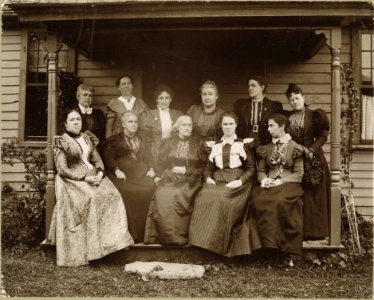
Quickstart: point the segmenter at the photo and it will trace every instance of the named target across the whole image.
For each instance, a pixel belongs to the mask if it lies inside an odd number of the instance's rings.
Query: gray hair
[[[200,90],[201,93],[202,91],[202,89],[206,87],[209,87],[215,89],[217,95],[219,95],[218,90],[218,88],[214,81],[206,81],[201,85]]]
[[[137,115],[131,112],[125,112],[122,116],[121,118],[122,122],[126,121],[129,116],[135,116],[137,120],[138,120],[138,119]]]
[[[173,125],[173,131],[174,133],[178,132],[178,129],[182,122],[187,119],[191,121],[192,124],[192,118],[190,116],[186,115],[182,115],[178,117],[178,118]]]

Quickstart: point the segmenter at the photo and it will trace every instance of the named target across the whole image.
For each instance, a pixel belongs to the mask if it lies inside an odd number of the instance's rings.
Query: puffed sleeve
[[[295,143],[292,153],[292,160],[294,161],[293,170],[292,174],[286,177],[281,178],[280,181],[283,183],[289,182],[300,183],[302,180],[304,172],[303,155],[303,148],[302,146]]]
[[[191,139],[193,140],[192,141],[195,145],[195,151],[196,149],[195,157],[196,155],[197,162],[193,167],[189,166],[186,167],[186,171],[185,175],[187,176],[191,176],[191,175],[195,177],[201,176],[203,174],[206,158],[204,157],[206,157],[204,153],[204,141],[199,139],[195,137]]]
[[[108,105],[106,109],[107,109],[106,114],[106,128],[105,135],[106,139],[107,139],[113,135],[114,130],[114,126],[116,115],[116,114]]]
[[[313,111],[312,118],[312,123],[314,127],[314,131],[315,135],[314,137],[314,141],[310,147],[309,148],[314,152],[320,151],[322,147],[327,140],[329,134],[330,124],[329,126],[329,121],[327,115],[324,110],[320,109],[318,109]]]
[[[266,146],[258,146],[256,150],[257,157],[259,158],[257,173],[257,179],[260,184],[262,180],[268,177],[269,169],[267,163],[267,155]]]
[[[108,139],[107,139],[104,145],[103,155],[104,163],[107,168],[108,169],[114,173],[114,171],[118,168],[118,164],[116,158],[118,154],[117,151],[118,153],[117,141],[116,136],[112,136]]]
[[[168,158],[172,144],[172,142],[173,138],[167,138],[169,139],[165,139],[161,145],[158,157],[157,162],[155,162],[154,170],[157,176],[160,178],[164,170],[168,168],[170,162]]]
[[[62,177],[73,180],[83,180],[87,172],[77,172],[77,170],[73,170],[69,168],[68,162],[69,144],[63,137],[56,137],[55,142],[54,149],[53,147],[54,152],[55,166],[58,174]]]
[[[193,112],[197,106],[195,105],[193,105],[187,110],[186,115],[190,116],[192,119]]]
[[[243,184],[244,184],[252,180],[255,174],[255,157],[254,159],[255,143],[253,142],[249,143],[247,143],[243,145],[245,151],[247,156],[243,163],[244,172],[240,178]]]
[[[91,144],[92,148],[90,154],[90,158],[89,156],[90,163],[92,163],[98,172],[100,171],[104,172],[104,165],[100,156],[96,148],[97,146],[100,142],[98,138],[90,131],[86,131],[84,134],[89,140]]]

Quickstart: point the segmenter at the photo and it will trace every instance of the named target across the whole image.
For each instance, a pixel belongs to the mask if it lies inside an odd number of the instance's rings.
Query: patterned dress
[[[49,235],[49,239],[56,245],[58,266],[79,266],[88,264],[89,260],[94,260],[129,246],[134,242],[128,230],[126,211],[120,194],[110,180],[104,176],[99,186],[93,186],[83,180],[86,175],[95,175],[98,170],[103,170],[102,161],[95,148],[98,140],[93,134],[88,131],[80,137],[75,137],[66,133],[55,139],[54,153],[57,172],[55,180],[56,198],[56,203],[53,214]]]
[[[195,198],[201,187],[201,179],[204,165],[203,163],[202,146],[199,140],[193,137],[183,140],[176,136],[165,141],[161,148],[159,156],[159,160],[156,166],[156,172],[161,179],[156,190],[155,195],[151,203],[147,219],[147,223],[145,235],[145,243],[152,243],[182,245],[188,244],[188,231]],[[186,167],[186,174],[176,174],[171,170],[175,166]]]
[[[258,181],[260,182],[265,178],[279,179],[282,184],[269,188],[265,188],[260,185],[255,186],[251,193],[252,205],[253,212],[263,247],[269,248],[278,249],[282,252],[292,254],[300,254],[302,250],[303,230],[303,226],[302,201],[303,191],[300,184],[303,176],[303,147],[297,144],[287,135],[289,139],[282,140],[277,143],[272,143],[257,148],[257,153],[260,158],[258,169]]]
[[[227,143],[223,140],[213,145],[204,174],[205,180],[209,177],[215,180],[216,185],[205,183],[202,189],[196,198],[194,210],[191,220],[190,227],[189,244],[203,248],[228,257],[249,254],[255,249],[260,248],[261,245],[257,233],[253,219],[249,219],[249,196],[255,171],[254,155],[251,143],[244,143],[243,140],[237,139]],[[241,178],[243,185],[237,188],[229,188],[225,186],[228,183]]]

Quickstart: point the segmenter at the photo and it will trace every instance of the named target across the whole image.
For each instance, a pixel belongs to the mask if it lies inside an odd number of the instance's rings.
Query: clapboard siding
[[[1,46],[1,85],[1,137],[2,140],[13,137],[18,137],[19,115],[19,109],[21,64],[22,44],[22,34],[20,31],[10,30],[6,30],[2,33]],[[25,184],[24,172],[22,164],[17,164],[13,167],[6,165],[2,165],[2,181],[6,181],[10,183],[12,187],[19,191],[25,191],[24,182]]]

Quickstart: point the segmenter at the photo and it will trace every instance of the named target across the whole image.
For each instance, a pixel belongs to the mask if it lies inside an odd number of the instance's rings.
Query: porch
[[[324,149],[328,154],[331,172],[330,235],[328,244],[304,245],[304,250],[341,249],[340,234],[341,221],[340,176],[340,61],[348,61],[342,40],[342,28],[358,21],[368,14],[367,5],[356,5],[352,2],[340,3],[333,7],[323,1],[307,5],[293,2],[273,3],[262,1],[250,3],[210,2],[157,3],[104,2],[89,1],[79,4],[71,4],[68,0],[53,4],[40,1],[30,3],[14,0],[8,4],[19,16],[19,20],[25,24],[45,28],[48,33],[46,48],[48,55],[48,177],[46,199],[46,232],[48,232],[55,200],[52,141],[56,132],[57,80],[59,52],[62,43],[68,45],[76,54],[73,70],[88,83],[97,87],[96,107],[104,108],[110,96],[115,95],[116,91],[111,82],[113,78],[128,70],[135,75],[137,95],[152,105],[151,94],[154,86],[161,82],[171,84],[179,97],[174,107],[184,111],[192,104],[199,103],[197,88],[204,79],[216,80],[220,90],[223,108],[230,109],[234,100],[246,95],[245,82],[248,74],[263,74],[269,83],[269,97],[275,100],[283,94],[285,84],[292,81],[306,85],[306,90],[315,106],[323,108],[328,112],[331,123],[331,138]],[[194,248],[189,246],[180,248],[138,244],[131,247],[125,255],[141,256],[170,254],[199,256]],[[42,245],[49,245],[46,239]],[[306,66],[303,62],[313,62]]]

